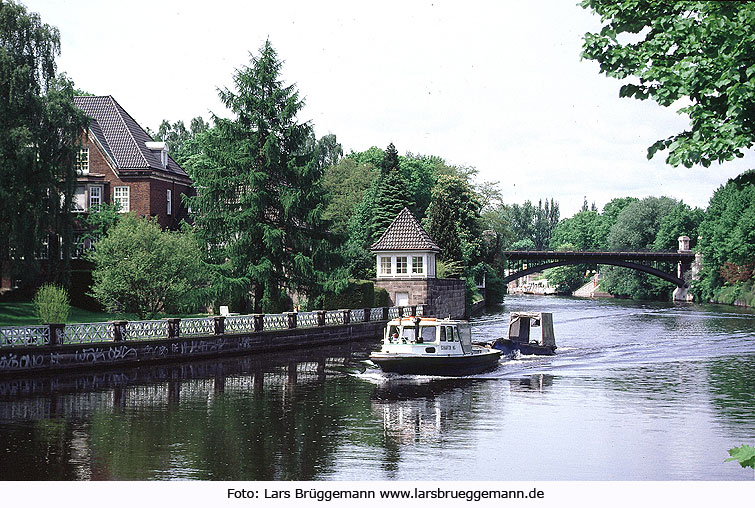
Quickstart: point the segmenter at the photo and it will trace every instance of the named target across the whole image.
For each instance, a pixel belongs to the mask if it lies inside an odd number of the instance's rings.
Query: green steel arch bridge
[[[510,273],[502,280],[506,284],[524,276],[550,268],[561,266],[585,264],[598,265],[609,265],[629,268],[653,275],[675,284],[680,288],[687,288],[687,282],[684,278],[684,274],[691,269],[695,256],[693,252],[688,250],[672,251],[535,251],[503,251]],[[676,270],[669,271],[669,264],[676,264]]]

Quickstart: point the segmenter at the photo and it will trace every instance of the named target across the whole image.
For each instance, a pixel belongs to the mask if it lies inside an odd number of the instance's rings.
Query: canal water
[[[755,445],[755,312],[723,306],[577,299],[556,297],[508,296],[504,305],[474,320],[475,340],[493,339],[506,333],[509,312],[525,310],[553,312],[558,349],[555,357],[523,357],[503,362],[496,371],[483,375],[454,379],[385,375],[362,361],[376,344],[360,344],[271,356],[234,358],[146,368],[0,381],[0,480],[147,479],[272,480],[753,480],[753,471],[726,460],[730,448],[744,444]]]

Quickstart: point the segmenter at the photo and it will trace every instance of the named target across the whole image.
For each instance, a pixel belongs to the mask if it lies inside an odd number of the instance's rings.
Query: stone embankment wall
[[[0,377],[22,373],[107,367],[169,361],[183,361],[191,359],[262,352],[266,352],[343,343],[362,340],[379,340],[386,321],[376,321],[309,328],[275,330],[232,334],[225,333],[200,337],[175,338],[148,340],[127,340],[107,342],[34,346],[20,346],[4,349],[0,352]]]

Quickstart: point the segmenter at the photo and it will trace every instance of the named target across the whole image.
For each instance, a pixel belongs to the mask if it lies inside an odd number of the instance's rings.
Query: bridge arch
[[[520,278],[533,273],[540,272],[546,269],[561,266],[584,264],[588,264],[609,265],[629,268],[656,276],[662,279],[677,285],[679,287],[686,287],[687,283],[682,279],[673,275],[658,269],[645,265],[628,261],[609,259],[592,259],[588,260],[582,259],[567,259],[548,262],[520,270],[503,278],[503,283],[506,284]]]

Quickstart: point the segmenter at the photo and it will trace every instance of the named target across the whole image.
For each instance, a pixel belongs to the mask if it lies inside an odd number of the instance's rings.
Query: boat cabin
[[[472,352],[471,334],[469,324],[447,319],[410,317],[399,319],[395,319],[389,322],[385,332],[383,347],[384,352],[428,354],[442,354],[455,355],[468,354]]]
[[[508,338],[513,341],[518,343],[529,344],[533,343],[542,346],[555,348],[555,337],[553,329],[553,322],[552,313],[540,312],[511,312],[508,332]]]

